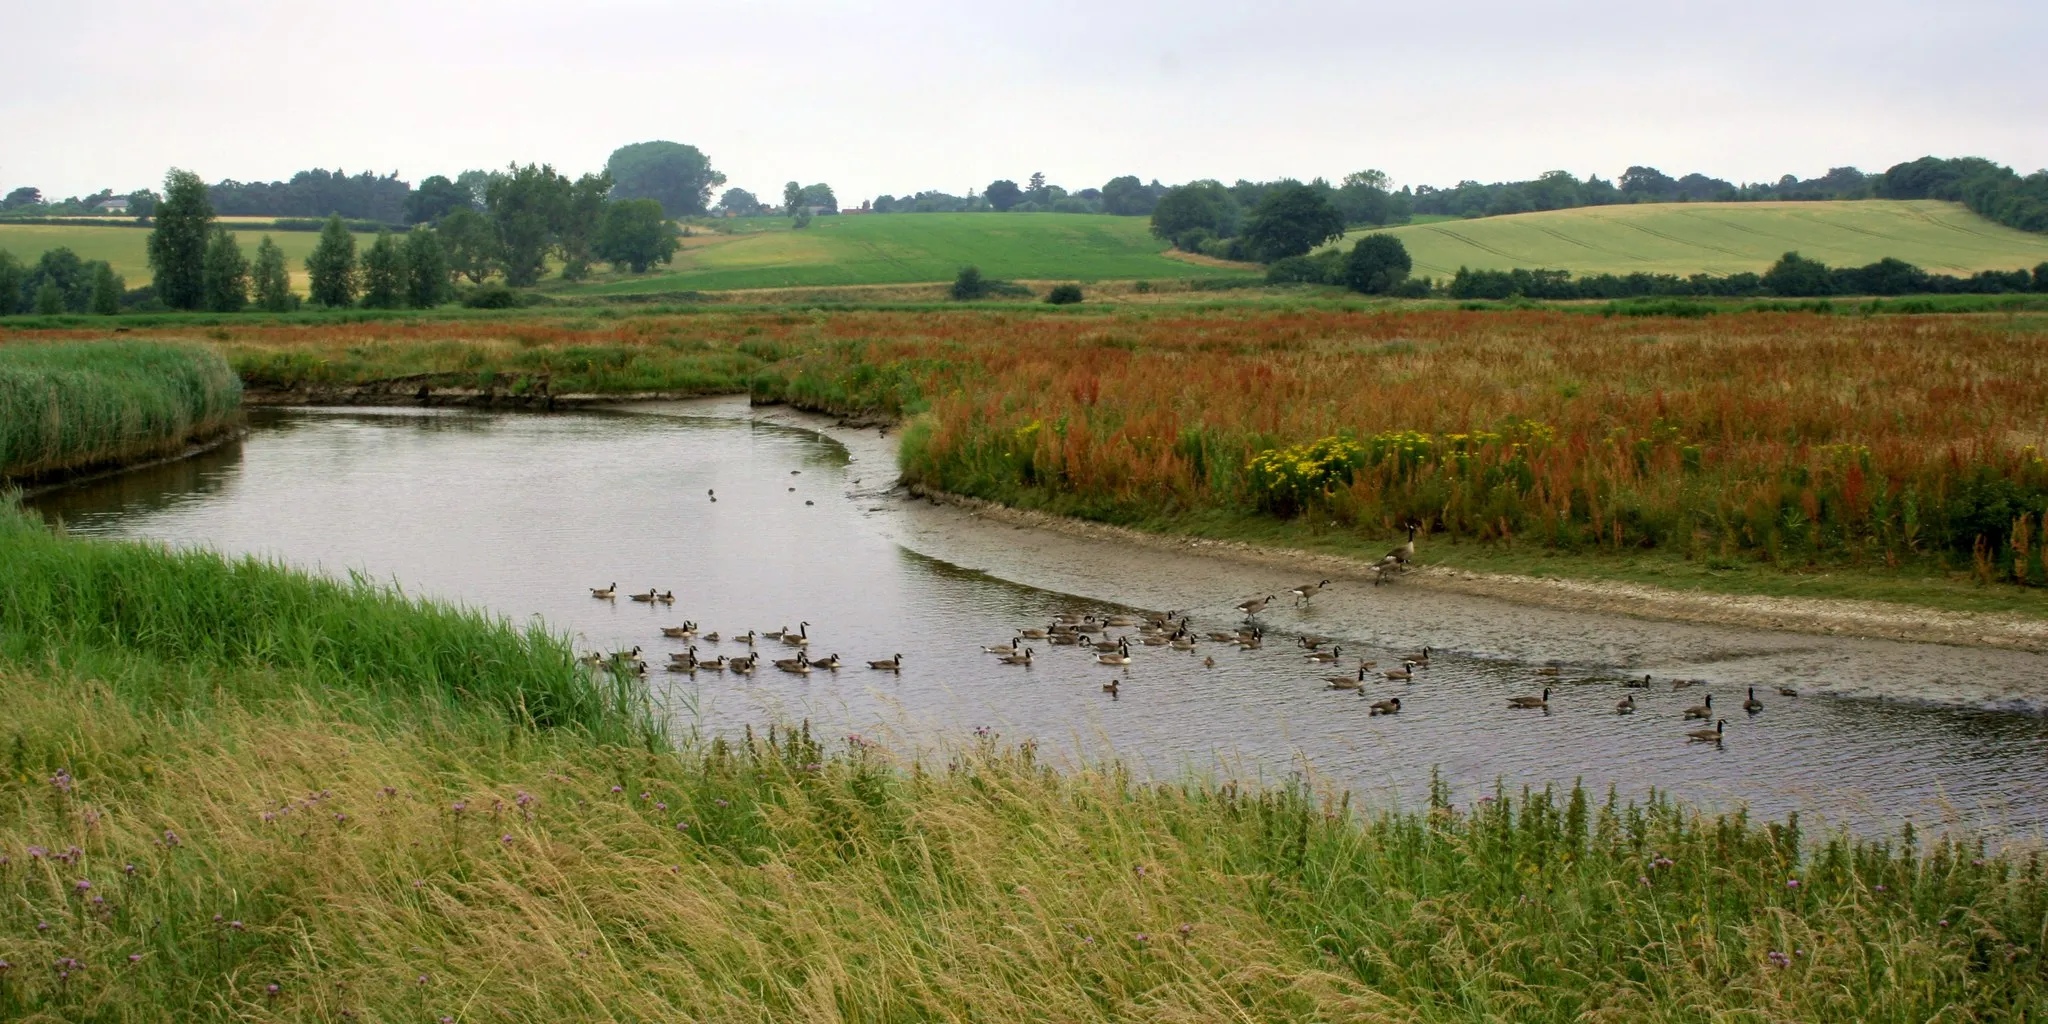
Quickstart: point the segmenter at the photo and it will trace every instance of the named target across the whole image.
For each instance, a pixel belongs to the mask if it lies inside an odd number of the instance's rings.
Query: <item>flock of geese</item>
[[[1196,632],[1187,613],[1175,611],[1101,615],[1061,612],[1047,626],[1019,629],[1009,642],[979,648],[1002,665],[1030,667],[1037,655],[1033,642],[1074,649],[1092,656],[1097,666],[1119,668],[1133,664],[1134,652],[1156,647],[1192,655],[1203,642],[1247,652],[1264,648],[1265,633],[1257,618],[1277,597],[1271,594],[1237,603],[1244,622],[1230,629]],[[771,631],[751,631],[726,637],[689,621],[659,629],[664,639],[686,642],[686,649],[669,653],[666,671],[677,673],[719,672],[752,673],[761,667],[760,645],[770,642],[788,650],[789,657],[770,658],[767,665],[786,674],[807,675],[818,670],[836,672],[844,665],[837,652],[818,659],[810,656],[809,621]],[[1365,692],[1374,673],[1385,683],[1415,684],[1426,679],[1436,649],[1428,646],[1398,655],[1398,663],[1381,670],[1378,661],[1359,658],[1353,671],[1321,676],[1328,689]],[[1700,704],[1684,709],[1682,721],[1713,721],[1714,725],[1685,732],[1686,741],[1722,744],[1727,721],[1717,717],[1711,693]],[[1331,638],[1304,634],[1296,639],[1307,665],[1325,669],[1344,663],[1343,647]],[[594,651],[581,659],[586,665],[645,676],[649,666],[638,647],[608,655]],[[1376,585],[1413,564],[1415,531],[1411,526],[1408,539],[1373,566]],[[1507,700],[1508,709],[1550,712],[1553,691],[1547,684],[1538,695],[1513,696]],[[1297,605],[1305,607],[1332,582],[1326,578],[1285,590]],[[719,644],[729,639],[748,648],[746,654],[704,658],[698,644]],[[1370,717],[1400,715],[1404,707],[1401,696],[1391,696],[1369,704]],[[901,653],[864,662],[869,670],[900,673],[905,659]],[[673,592],[650,590],[626,595],[634,602],[672,605]],[[1614,715],[1634,715],[1639,706],[1632,692],[1613,705]],[[1740,708],[1753,717],[1765,709],[1752,686]],[[612,601],[618,596],[616,581],[604,588],[588,588],[593,599]],[[1553,662],[1535,669],[1536,676],[1547,680],[1562,675],[1563,667]],[[1651,675],[1621,682],[1623,689],[1646,690],[1652,686]],[[1114,698],[1120,693],[1120,681],[1114,678],[1100,687]],[[1703,684],[1704,680],[1672,680],[1673,691]],[[1797,697],[1795,689],[1778,687],[1780,696]],[[1214,669],[1216,657],[1206,654],[1202,665]]]

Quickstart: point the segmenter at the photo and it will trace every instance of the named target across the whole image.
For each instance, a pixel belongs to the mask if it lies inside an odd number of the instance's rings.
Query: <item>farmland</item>
[[[1602,206],[1386,228],[1407,245],[1418,275],[1448,276],[1461,266],[1477,269],[1552,268],[1583,274],[1640,272],[1670,274],[1761,272],[1787,250],[1836,266],[1861,266],[1891,256],[1932,271],[1967,275],[1976,271],[2026,269],[2048,259],[2048,237],[1997,225],[1952,202],[1864,200],[1835,202],[1692,203]]]
[[[147,254],[148,228],[134,225],[106,225],[8,224],[0,221],[0,250],[9,251],[26,263],[32,263],[49,248],[68,247],[85,260],[106,260],[132,289],[149,283],[152,277]],[[265,233],[269,235],[284,252],[295,286],[303,293],[306,287],[305,260],[319,239],[317,232],[235,229],[235,233],[247,256],[253,259],[256,247]],[[357,234],[359,249],[372,241],[372,236]],[[234,229],[235,220],[227,218],[224,223]]]
[[[962,265],[976,264],[987,276],[1004,279],[1085,281],[1215,276],[1217,270],[1168,259],[1160,254],[1165,245],[1151,236],[1146,218],[1064,214],[871,214],[818,217],[803,231],[788,230],[785,220],[747,221],[742,228],[770,227],[690,241],[672,267],[646,276],[609,276],[570,291],[609,294],[674,291],[881,284],[950,280]]]

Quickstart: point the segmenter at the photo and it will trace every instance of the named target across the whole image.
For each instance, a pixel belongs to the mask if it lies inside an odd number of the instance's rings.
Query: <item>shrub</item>
[[[469,291],[462,299],[464,307],[480,309],[506,309],[515,308],[521,305],[521,297],[517,291],[500,282],[487,282]]]
[[[1050,304],[1058,305],[1075,304],[1082,302],[1084,298],[1083,292],[1078,284],[1062,284],[1054,287],[1048,295],[1045,301]]]
[[[1322,284],[1341,283],[1342,265],[1342,254],[1333,248],[1317,254],[1287,257],[1273,262],[1268,268],[1266,278],[1267,284]]]
[[[950,291],[951,297],[959,301],[969,301],[980,298],[987,294],[988,288],[977,265],[969,265],[961,268],[957,274]]]
[[[1406,279],[1412,267],[1412,261],[1403,244],[1397,237],[1384,233],[1374,233],[1361,238],[1346,257],[1343,267],[1343,283],[1354,290],[1365,294],[1391,294]]]

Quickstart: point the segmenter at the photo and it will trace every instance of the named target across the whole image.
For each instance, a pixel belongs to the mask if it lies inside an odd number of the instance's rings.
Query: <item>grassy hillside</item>
[[[638,277],[605,277],[581,290],[612,294],[667,291],[878,284],[950,280],[962,265],[973,264],[996,278],[1081,280],[1207,276],[1217,271],[1162,257],[1163,244],[1149,235],[1148,219],[1089,215],[871,214],[818,218],[804,231],[790,231],[780,218],[742,226],[773,225],[772,229],[692,240],[670,270]]]
[[[67,246],[85,260],[107,260],[131,288],[150,283],[153,275],[148,263],[146,246],[149,228],[134,225],[108,226],[87,223],[75,225],[26,225],[0,223],[0,250],[9,251],[25,263],[34,263],[46,250]],[[295,285],[303,292],[307,282],[303,263],[318,241],[317,232],[289,231],[236,230],[245,253],[252,261],[261,238],[267,232],[284,251]],[[373,236],[358,234],[359,249],[368,245]],[[233,217],[225,219],[231,225],[237,221]]]
[[[1862,265],[1891,255],[1935,272],[1972,273],[1980,270],[2031,267],[2048,259],[2048,238],[1997,225],[1952,202],[1868,200],[1848,202],[1722,203],[1608,206],[1411,225],[1390,229],[1410,250],[1417,274],[1449,275],[1462,265],[1477,269],[1554,268],[1583,273],[1730,273],[1762,270],[1789,249],[1833,265]]]

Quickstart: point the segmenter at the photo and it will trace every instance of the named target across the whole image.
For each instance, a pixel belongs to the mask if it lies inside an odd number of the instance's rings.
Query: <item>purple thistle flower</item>
[[[655,805],[658,811],[665,811],[669,808],[666,802],[657,802]]]
[[[622,786],[614,785],[610,788],[610,792],[616,794],[624,792]]]
[[[1875,886],[1875,891],[1880,892],[1884,892],[1888,891],[1887,887],[1883,884],[1879,884]]]
[[[348,816],[344,813],[339,813],[339,812],[334,815],[336,823],[341,823],[346,821]]]
[[[646,791],[644,791],[639,794],[639,799],[645,801],[649,799],[651,794]]]
[[[678,831],[688,831],[690,827],[689,821],[679,821],[675,826]]]
[[[228,922],[228,926],[231,930],[242,931],[245,927],[242,921],[238,920],[232,920]]]
[[[1179,931],[1182,936],[1189,936],[1195,927],[1190,923],[1184,923],[1179,926]]]
[[[1149,942],[1149,935],[1146,933],[1138,933],[1135,937],[1135,941],[1141,944]]]
[[[424,986],[430,983],[430,977],[426,974],[420,974],[417,978],[417,984]]]
[[[140,962],[142,959],[142,954],[136,953],[129,955],[128,959],[131,964]]]
[[[60,768],[56,773],[49,778],[49,784],[59,792],[68,794],[73,788],[74,780],[68,771]]]
[[[45,932],[51,927],[47,921],[38,921],[35,929],[39,932]]]
[[[32,845],[27,847],[25,852],[32,860],[41,858],[48,855],[48,851],[44,847]]]
[[[1946,919],[1940,919],[1938,922],[1938,927],[1945,928],[1949,927],[1950,922]]]
[[[90,890],[93,884],[88,880],[84,879],[80,879],[75,884],[74,888],[78,891],[82,892]]]
[[[452,804],[452,811],[457,814],[460,814],[467,810],[467,805],[465,801],[457,801]]]
[[[273,998],[277,997],[281,992],[281,986],[275,983],[272,983],[266,986],[266,991],[267,995]]]
[[[1801,884],[1799,879],[1794,878],[1787,880],[1786,885],[1787,889],[1796,889],[1800,888]]]
[[[11,969],[12,965],[7,961],[3,959],[0,959],[0,973],[3,973]]]
[[[717,806],[723,808],[729,806],[729,802],[722,798],[715,798],[713,803]]]
[[[1767,953],[1767,958],[1776,966],[1780,968],[1788,968],[1791,964],[1791,958],[1785,954],[1774,950]]]
[[[164,834],[163,841],[166,846],[173,847],[177,847],[181,845],[181,841],[177,833],[171,830],[166,830]]]
[[[415,879],[412,883],[412,888],[418,889],[423,887],[423,880],[419,879]]]
[[[523,808],[528,806],[535,802],[535,798],[525,791],[519,791],[515,798],[515,803],[519,806]]]
[[[1639,885],[1646,886],[1650,885],[1650,879],[1646,876],[1639,876],[1638,879]]]
[[[501,836],[501,843],[509,845],[515,842],[514,837],[510,834],[505,834]]]

